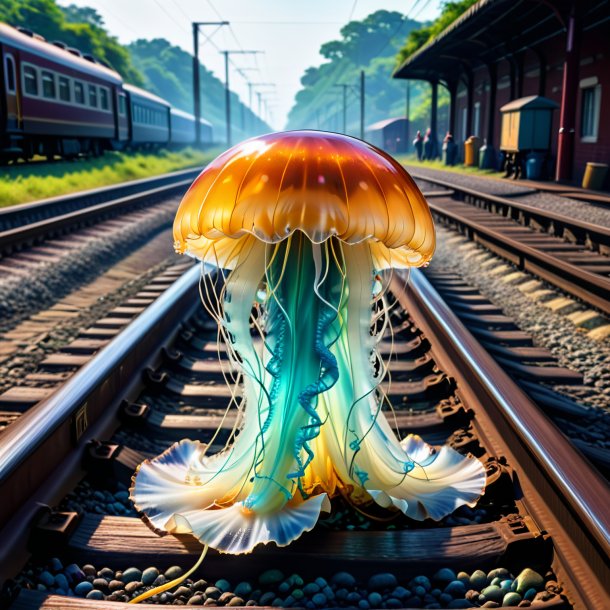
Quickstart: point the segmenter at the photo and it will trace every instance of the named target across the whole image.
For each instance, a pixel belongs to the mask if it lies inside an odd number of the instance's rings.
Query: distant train
[[[187,145],[195,143],[195,120],[192,115],[173,108],[169,102],[142,89],[124,83],[121,76],[106,64],[60,42],[46,42],[42,37],[23,28],[15,28],[0,22],[0,163],[20,158],[27,160],[37,155],[70,158],[83,154],[100,155],[104,150],[149,149]],[[212,125],[201,119],[201,139],[203,143],[212,143]]]

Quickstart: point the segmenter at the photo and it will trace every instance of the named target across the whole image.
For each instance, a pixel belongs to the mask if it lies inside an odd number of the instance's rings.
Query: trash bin
[[[601,163],[587,162],[585,172],[582,183],[582,187],[586,189],[597,190],[601,190],[608,171],[608,164]]]
[[[443,154],[444,164],[450,166],[454,165],[456,160],[457,152],[457,145],[452,141],[447,141],[443,143]]]
[[[533,152],[527,156],[526,163],[525,173],[528,180],[540,180],[542,177],[544,162],[544,154]]]
[[[481,139],[476,136],[471,136],[465,141],[464,148],[464,156],[465,158],[464,165],[469,166],[478,166],[478,158],[479,152],[481,145]]]

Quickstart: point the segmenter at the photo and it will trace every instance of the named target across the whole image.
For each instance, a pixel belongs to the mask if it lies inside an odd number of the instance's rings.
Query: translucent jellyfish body
[[[399,441],[381,409],[387,399],[379,387],[388,369],[378,350],[379,341],[391,331],[387,287],[387,273],[427,263],[434,252],[434,227],[426,201],[406,171],[386,154],[361,141],[337,134],[306,131],[274,134],[247,141],[223,153],[202,172],[183,199],[174,222],[175,249],[204,261],[203,295],[207,308],[219,324],[219,341],[224,341],[231,364],[240,374],[242,398],[230,407],[238,410],[237,426],[223,450],[212,455],[200,441],[183,440],[153,460],[143,462],[134,478],[132,498],[156,532],[191,533],[203,543],[226,553],[248,553],[259,543],[285,545],[315,526],[322,510],[330,510],[329,498],[339,493],[356,504],[373,502],[416,519],[440,519],[463,504],[473,505],[485,489],[485,472],[480,462],[445,446],[436,451],[415,434]]]

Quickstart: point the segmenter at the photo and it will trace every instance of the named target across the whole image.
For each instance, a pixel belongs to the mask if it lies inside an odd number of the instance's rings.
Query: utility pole
[[[364,141],[365,129],[365,75],[364,70],[361,70],[360,75],[360,139]]]
[[[410,131],[410,80],[407,80],[406,93],[406,115],[405,138],[405,152],[409,151]]]
[[[225,104],[226,126],[226,133],[227,147],[230,147],[232,143],[231,130],[231,107],[230,100],[229,77],[229,57],[233,54],[257,54],[262,53],[262,51],[254,50],[224,50],[220,52],[224,55],[225,65]]]
[[[196,138],[194,139],[198,147],[201,143],[201,111],[200,88],[199,52],[199,28],[202,26],[216,26],[220,27],[225,25],[229,25],[229,21],[221,21],[219,22],[192,22],[193,40],[193,84],[193,94]]]

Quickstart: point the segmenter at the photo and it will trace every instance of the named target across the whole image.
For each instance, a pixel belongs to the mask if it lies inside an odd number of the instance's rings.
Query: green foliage
[[[93,9],[77,7],[73,5],[64,8],[57,5],[55,0],[3,0],[0,4],[0,20],[14,26],[23,26],[43,36],[50,41],[59,40],[86,53],[106,62],[127,80],[137,85],[142,85],[144,81],[141,74],[134,68],[129,53],[118,41],[105,30],[102,17]]]
[[[188,53],[164,39],[145,40],[139,39],[126,47],[132,58],[135,65],[145,78],[145,88],[169,101],[174,106],[188,112],[193,112],[192,68],[192,56]],[[201,102],[202,116],[212,123],[216,140],[223,140],[226,128],[225,117],[225,85],[200,63]],[[267,126],[243,104],[235,93],[231,92],[232,130],[234,141],[268,130]]]
[[[0,207],[46,198],[160,174],[190,167],[203,167],[216,155],[211,151],[187,149],[177,152],[163,151],[153,154],[109,152],[101,158],[26,165],[22,164],[6,167],[0,167]]]
[[[351,21],[341,29],[341,39],[323,44],[319,53],[329,61],[317,67],[308,68],[301,79],[302,89],[296,94],[295,103],[289,114],[288,128],[317,128],[336,131],[342,130],[342,88],[335,85],[342,83],[350,85],[348,93],[347,132],[359,134],[359,70],[365,70],[366,86],[366,125],[393,116],[405,116],[405,82],[390,77],[400,42],[404,37],[420,26],[419,22],[408,19],[396,11],[378,10],[361,21]],[[412,109],[418,104],[426,85],[411,84],[411,95]]]
[[[479,0],[457,0],[455,1],[447,1],[442,4],[441,13],[437,19],[417,30],[410,32],[403,47],[399,51],[397,58],[399,64],[403,62],[409,57],[444,30],[469,8]]]

